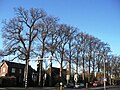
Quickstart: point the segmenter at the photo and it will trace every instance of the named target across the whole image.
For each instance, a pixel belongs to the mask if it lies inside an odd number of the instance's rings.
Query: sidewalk
[[[0,87],[0,90],[59,90],[59,87],[29,87],[25,89],[24,87],[2,87],[4,88]],[[103,90],[104,87],[94,87],[90,88],[76,88],[78,89],[72,88],[63,88],[63,90]],[[118,87],[120,86],[106,86],[106,88],[113,88]]]
[[[4,87],[2,88],[1,86],[0,90],[59,90],[59,88],[57,87],[29,87],[25,89],[26,88],[20,87]]]
[[[25,89],[26,88],[20,87],[2,87],[4,88],[0,88],[0,90],[59,90],[59,87],[29,87]],[[63,90],[88,90],[90,89],[82,88],[78,89],[72,88],[63,88]]]
[[[89,88],[89,90],[103,90],[105,88],[103,87],[91,87],[93,88]],[[113,88],[120,87],[120,86],[116,86],[112,85],[114,86],[106,86],[106,89],[111,88]]]

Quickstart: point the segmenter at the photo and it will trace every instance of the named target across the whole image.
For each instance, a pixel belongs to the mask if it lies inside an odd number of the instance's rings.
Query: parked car
[[[116,83],[116,85],[120,85],[120,80],[117,80]]]
[[[75,85],[75,88],[84,88],[84,83],[79,83]]]
[[[75,88],[79,88],[81,86],[79,84],[75,84]]]
[[[94,81],[93,84],[94,87],[96,87],[101,85],[99,81]]]
[[[76,86],[72,83],[69,83],[63,86],[66,88],[74,88]]]
[[[84,88],[84,83],[80,83],[80,88]]]

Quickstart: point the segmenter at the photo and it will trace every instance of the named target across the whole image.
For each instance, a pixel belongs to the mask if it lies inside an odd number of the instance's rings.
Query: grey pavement
[[[25,89],[26,88],[16,87],[3,87],[5,88],[0,88],[0,90],[59,90],[59,87],[42,87],[44,88],[38,87],[29,87]],[[90,89],[83,88],[79,89],[71,88],[63,88],[63,90],[88,90]]]
[[[59,87],[29,87],[25,89],[26,88],[18,87],[4,87],[2,88],[1,86],[0,90],[59,90]],[[77,89],[73,88],[63,88],[63,90],[104,90],[103,87],[95,87],[91,88],[81,88]],[[120,90],[120,86],[108,86],[107,85],[106,90]]]
[[[59,88],[57,87],[29,87],[25,89],[26,88],[20,87],[1,87],[0,90],[59,90]]]
[[[120,90],[120,86],[106,86],[106,90]],[[88,88],[91,90],[104,90],[104,87],[94,87],[92,88]]]

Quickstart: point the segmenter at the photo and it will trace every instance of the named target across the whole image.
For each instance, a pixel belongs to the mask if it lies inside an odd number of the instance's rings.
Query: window
[[[6,70],[5,66],[3,69],[3,72],[7,71]]]
[[[15,67],[14,69],[13,67],[11,72],[14,73],[15,73]]]

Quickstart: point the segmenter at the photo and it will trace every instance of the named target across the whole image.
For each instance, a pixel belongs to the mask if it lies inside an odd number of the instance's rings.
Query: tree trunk
[[[90,68],[91,64],[90,66],[91,54],[89,57],[89,66],[88,77],[88,82],[90,82]]]
[[[24,76],[25,88],[27,88],[28,84],[28,60],[26,60],[24,71]]]
[[[43,61],[41,60],[39,63],[39,77],[38,86],[42,87],[43,85],[43,79],[42,72],[42,68],[43,64],[42,66]]]
[[[60,83],[63,83],[62,72],[62,62],[61,60],[60,69]]]
[[[83,76],[83,82],[85,79],[85,74],[84,63],[84,56],[82,56],[83,62],[83,66],[82,64],[83,68],[83,72],[81,73],[83,73],[82,78]]]
[[[69,41],[69,48],[70,52],[69,59],[69,70],[70,80],[71,78],[71,43]]]
[[[43,60],[40,60],[39,62],[38,71],[39,72],[38,76],[39,74],[38,79],[38,86],[43,87],[43,76],[42,72],[43,64]],[[42,45],[43,43],[42,48],[42,53],[41,58],[43,59],[44,55],[44,46],[45,48],[44,44],[44,40],[45,40],[44,38]]]
[[[50,59],[50,67],[49,80],[49,85],[51,88],[52,84],[52,56]]]

